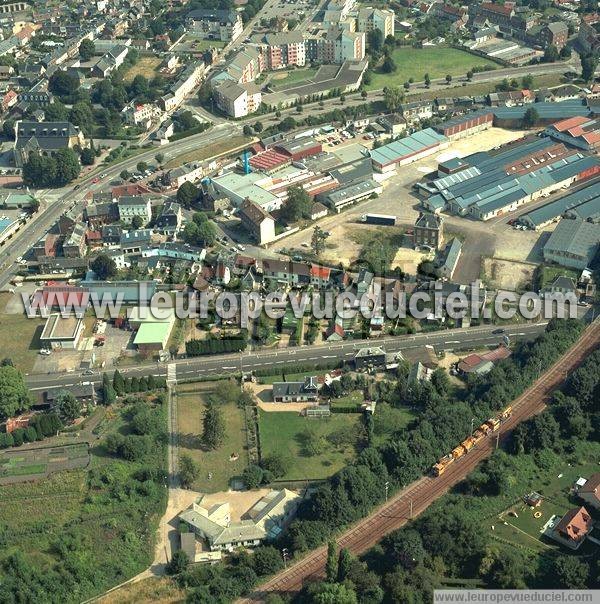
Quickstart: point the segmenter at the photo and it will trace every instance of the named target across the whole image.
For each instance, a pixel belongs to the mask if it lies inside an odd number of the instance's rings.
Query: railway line
[[[361,554],[376,544],[387,534],[399,528],[419,514],[456,484],[465,478],[481,461],[490,456],[498,444],[504,441],[518,424],[543,410],[551,394],[564,380],[600,343],[600,320],[597,319],[587,328],[574,346],[545,372],[512,403],[513,414],[503,423],[498,431],[492,433],[467,454],[457,460],[439,477],[425,476],[407,486],[374,511],[371,515],[350,527],[337,538],[339,548],[348,548],[353,554]],[[258,588],[248,597],[238,601],[244,604],[261,602],[268,592],[287,593],[299,591],[307,580],[323,578],[327,552],[326,546],[322,546],[289,567]]]

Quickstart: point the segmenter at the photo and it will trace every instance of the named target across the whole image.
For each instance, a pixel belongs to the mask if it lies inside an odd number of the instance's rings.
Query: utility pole
[[[410,504],[410,513],[409,518],[412,519],[413,517],[413,500],[411,497]]]
[[[288,549],[286,548],[284,548],[281,550],[284,564],[284,568],[287,569],[287,565]]]
[[[498,430],[496,438],[496,444],[495,449],[498,449],[499,445],[499,439],[500,433]]]
[[[385,499],[386,503],[388,501],[388,497],[389,483],[390,482],[386,481],[384,486],[385,488]]]

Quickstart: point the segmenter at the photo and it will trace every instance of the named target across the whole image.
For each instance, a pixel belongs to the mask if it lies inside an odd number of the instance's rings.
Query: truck
[[[368,224],[373,224],[389,226],[394,226],[396,223],[396,216],[389,215],[375,214],[363,214],[361,218],[361,222]]]
[[[435,464],[433,465],[432,469],[434,476],[438,477],[444,473],[447,468],[454,460],[453,454],[448,454],[442,458]]]

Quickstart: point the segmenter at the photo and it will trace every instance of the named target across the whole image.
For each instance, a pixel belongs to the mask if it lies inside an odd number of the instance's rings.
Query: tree
[[[254,132],[251,126],[246,124],[246,125],[243,126],[243,135],[249,137],[253,135],[255,133]]]
[[[80,83],[79,77],[73,73],[64,71],[59,69],[53,73],[49,80],[48,87],[49,91],[59,96],[63,96],[67,97],[75,93],[79,89]]]
[[[67,148],[63,148],[56,152],[53,158],[46,158],[55,161],[55,176],[52,183],[56,186],[63,186],[69,183],[79,176],[81,168],[78,157],[73,149]]]
[[[426,73],[424,76],[424,82],[426,87],[429,88],[431,84],[431,79],[429,73]]]
[[[141,215],[137,215],[132,218],[132,220],[131,225],[133,229],[140,229],[145,225],[144,220]]]
[[[532,75],[528,74],[522,78],[522,85],[524,89],[532,90],[534,86],[534,79]]]
[[[452,76],[451,74],[447,74],[445,78],[447,84],[448,84],[449,86],[452,81]]]
[[[474,74],[472,70],[469,70],[466,75],[468,81],[471,81],[473,77]]]
[[[197,463],[187,454],[183,454],[180,459],[179,468],[179,476],[181,484],[183,488],[190,488],[199,475],[200,469]]]
[[[325,242],[329,235],[322,229],[318,225],[313,229],[313,233],[311,239],[311,246],[315,256],[319,256],[324,248]]]
[[[566,45],[561,48],[560,53],[560,58],[564,60],[567,60],[571,58],[572,54],[572,48]]]
[[[177,201],[185,208],[191,208],[198,199],[200,191],[193,183],[189,182],[184,182],[179,188],[177,192]]]
[[[263,458],[261,464],[262,468],[270,472],[274,478],[282,478],[290,468],[291,462],[290,458],[283,454],[278,452],[273,452]]]
[[[315,604],[357,604],[358,600],[357,599],[356,593],[352,588],[342,584],[325,582],[319,585],[317,590],[312,597],[312,602]]]
[[[136,166],[138,172],[142,173],[148,170],[148,165],[147,163],[143,161],[139,161]]]
[[[80,417],[82,408],[80,401],[71,393],[67,391],[61,391],[56,399],[56,409],[59,416],[64,422],[71,422]]]
[[[573,556],[560,555],[554,560],[553,567],[553,574],[558,581],[560,587],[568,589],[586,589],[590,569],[587,563]]]
[[[337,544],[333,541],[329,541],[328,544],[327,554],[326,569],[326,575],[327,581],[333,583],[337,581],[338,571],[338,559]]]
[[[594,79],[596,70],[598,66],[599,58],[592,54],[589,54],[581,56],[582,78],[585,82],[589,82]]]
[[[162,165],[162,164],[164,161],[165,157],[163,153],[158,153],[155,155],[155,159],[158,165]]]
[[[131,175],[129,171],[124,169],[120,173],[120,178],[125,181],[125,180],[129,179]]]
[[[189,559],[187,554],[181,549],[174,552],[170,560],[165,567],[165,570],[168,575],[178,575],[184,571],[185,571],[189,563]]]
[[[404,94],[400,88],[396,86],[386,87],[384,90],[384,102],[388,111],[393,112],[397,111],[404,99]]]
[[[393,73],[397,70],[397,66],[395,62],[391,56],[386,56],[382,64],[381,71],[384,73]]]
[[[222,410],[209,402],[206,406],[203,421],[203,443],[210,449],[217,449],[223,442],[225,435],[225,425]]]
[[[378,29],[375,28],[368,32],[367,33],[367,47],[371,53],[379,53],[383,46],[384,41],[382,32]]]
[[[81,163],[84,165],[93,165],[95,162],[96,156],[94,152],[90,147],[85,147],[87,148],[82,149],[80,156]]]
[[[259,487],[263,480],[263,471],[261,467],[256,465],[248,465],[244,470],[242,474],[242,479],[247,489],[254,489]]]
[[[30,406],[31,402],[29,391],[26,386],[21,372],[17,369],[9,365],[0,366],[0,416],[4,419],[14,416],[18,412],[26,409]]]
[[[525,572],[526,566],[524,558],[520,551],[513,549],[509,549],[500,554],[496,555],[488,574],[488,579],[494,587],[501,589],[526,589],[525,576]]]
[[[15,120],[11,119],[6,119],[3,123],[3,134],[8,138],[12,140],[15,138]]]
[[[347,579],[352,565],[355,560],[350,551],[346,548],[342,548],[339,553],[338,566],[337,582],[341,583]]]
[[[121,373],[116,368],[113,375],[113,387],[117,395],[122,395],[125,391],[125,387],[124,380]]]
[[[79,55],[83,61],[89,61],[94,55],[96,51],[95,45],[93,41],[89,39],[85,38],[80,44],[79,49]]]
[[[535,107],[529,107],[526,111],[523,118],[523,126],[526,128],[531,128],[536,126],[539,121],[539,113]]]
[[[102,393],[103,401],[105,405],[109,405],[114,403],[116,399],[116,394],[113,386],[109,377],[107,373],[103,373],[102,389]]]
[[[298,221],[299,219],[310,215],[310,210],[312,203],[310,196],[308,194],[301,186],[293,185],[288,188],[288,196],[286,201],[283,205],[280,214],[281,218],[288,223],[292,223]]]
[[[283,566],[282,558],[278,550],[271,546],[260,546],[254,550],[252,557],[252,564],[255,571],[258,576],[272,575],[279,571]]]
[[[253,127],[254,131],[258,133],[262,132],[264,127],[263,126],[262,122],[258,121],[253,125]]]
[[[98,278],[100,280],[106,280],[116,275],[117,269],[115,261],[105,254],[100,253],[90,264],[90,267]]]
[[[542,58],[542,62],[551,63],[558,61],[560,57],[558,49],[555,45],[549,45],[546,49]]]

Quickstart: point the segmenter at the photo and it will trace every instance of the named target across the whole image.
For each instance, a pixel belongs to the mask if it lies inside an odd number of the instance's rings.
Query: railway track
[[[407,486],[369,516],[350,527],[337,538],[339,548],[348,548],[354,555],[363,553],[380,541],[385,535],[399,528],[419,514],[456,484],[464,479],[481,461],[490,456],[498,443],[504,441],[518,424],[543,410],[551,394],[564,380],[600,343],[600,320],[596,320],[584,332],[575,345],[542,375],[512,403],[513,413],[501,426],[499,432],[491,434],[466,455],[457,460],[439,478],[425,476]],[[327,552],[326,545],[315,550],[274,577],[246,598],[239,600],[238,604],[248,604],[262,601],[268,592],[288,593],[300,591],[305,581],[323,578]]]

